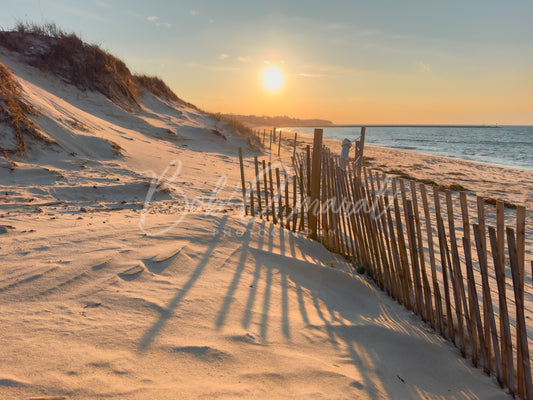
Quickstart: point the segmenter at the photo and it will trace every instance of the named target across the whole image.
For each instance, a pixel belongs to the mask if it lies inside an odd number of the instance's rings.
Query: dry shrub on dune
[[[0,45],[10,50],[15,51],[22,55],[25,61],[41,70],[48,71],[58,76],[81,89],[98,91],[121,107],[129,111],[137,111],[140,107],[139,101],[142,94],[142,87],[156,96],[187,104],[178,97],[166,84],[163,80],[156,76],[138,75],[134,76],[123,61],[94,44],[86,44],[80,37],[73,33],[66,33],[54,24],[39,25],[26,23],[19,23],[13,31],[0,31]]]
[[[41,134],[34,123],[29,117],[38,115],[35,108],[23,100],[22,91],[21,87],[14,77],[12,71],[0,61],[0,122],[8,125],[12,130],[15,137],[16,148],[12,148],[0,147],[0,151],[6,156],[10,154],[24,154],[26,147],[26,137],[30,137],[48,143],[53,143]]]
[[[138,84],[144,88],[149,92],[158,97],[164,98],[170,100],[182,102],[178,97],[166,84],[163,80],[156,76],[139,75],[135,75],[134,77]]]
[[[76,34],[64,32],[53,24],[39,25],[19,23],[14,31],[0,31],[0,44],[9,50],[16,51],[22,55],[24,60],[31,65],[59,76],[67,82],[83,89],[98,91],[123,108],[132,111],[138,110],[141,91],[139,86],[124,62],[96,45],[83,42]]]

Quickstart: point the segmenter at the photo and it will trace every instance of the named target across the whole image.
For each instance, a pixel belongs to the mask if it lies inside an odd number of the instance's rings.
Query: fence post
[[[517,245],[512,228],[507,227],[506,231],[508,239],[508,245],[510,265],[512,274],[512,278],[515,297],[516,313],[516,326],[517,332],[516,337],[517,349],[522,356],[518,357],[517,368],[518,377],[517,382],[517,390],[519,395],[526,399],[533,399],[533,386],[531,374],[527,336],[527,329],[525,321],[524,310],[523,276],[520,275],[520,264],[519,260],[522,256],[517,254]]]
[[[261,182],[259,172],[259,168],[257,156],[255,156],[254,159],[255,170],[255,174],[256,178],[255,179],[257,191],[258,209],[259,214],[260,218],[263,218],[261,195],[261,191],[260,186],[261,188]]]
[[[294,158],[296,153],[297,137],[297,132],[295,132],[293,147],[293,156]]]
[[[506,294],[505,269],[505,260],[501,263],[500,247],[505,244],[500,242],[497,231],[493,227],[489,227],[489,235],[491,246],[498,289],[499,305],[498,311],[499,315],[501,329],[500,333],[501,345],[501,358],[504,384],[509,388],[511,394],[515,395],[515,389],[512,341],[510,330],[509,316],[508,312]]]
[[[498,383],[503,387],[503,379],[502,364],[500,358],[500,353],[497,329],[494,314],[492,301],[490,293],[490,287],[488,279],[488,265],[485,232],[481,229],[481,225],[474,224],[473,228],[482,280],[482,286],[484,305],[484,313],[489,321],[490,335],[487,341],[489,345],[489,351],[487,351],[487,357],[489,362],[491,358],[490,353],[490,344],[492,340],[494,359],[494,364]],[[487,369],[491,370],[490,362],[489,364]]]
[[[494,260],[496,269],[499,264],[505,270],[505,240],[504,235],[505,217],[505,213],[503,201],[498,200],[496,204],[496,234],[495,238],[496,248],[495,252],[499,258]],[[511,347],[511,353],[509,358],[509,348],[506,344],[504,335],[502,334],[500,338],[502,343],[501,350],[501,356],[504,384],[510,388],[511,382],[509,382],[511,376],[508,372],[510,367],[512,370],[513,364],[509,367],[508,363],[511,361],[513,356]],[[504,332],[506,328],[504,320],[501,309],[499,310],[500,318],[500,332]],[[505,286],[505,275],[503,271],[502,278]],[[491,240],[491,248],[492,246],[492,238]],[[506,295],[504,291],[502,295]],[[489,229],[489,236],[490,234],[490,227]]]
[[[431,215],[429,209],[429,204],[425,184],[421,183],[419,184],[422,199],[426,228],[426,234],[428,246],[432,279],[434,295],[436,307],[436,322],[438,322],[439,333],[443,336],[445,336],[442,307],[442,299],[440,289],[437,278],[435,254],[434,241],[432,231]]]
[[[312,165],[310,186],[311,190],[310,203],[308,211],[308,217],[310,233],[310,238],[316,241],[317,235],[317,214],[320,210],[319,204],[320,192],[321,170],[322,148],[322,143],[323,129],[315,129],[314,132],[313,151],[312,156]]]
[[[272,166],[270,162],[268,164],[268,169],[270,185],[270,190],[271,208],[273,223],[277,225],[277,218],[275,210],[275,199],[273,185],[272,170]]]
[[[479,247],[476,240],[476,245],[477,249],[480,254],[478,257],[481,266],[481,258],[487,261],[487,256],[485,252],[487,251],[485,220],[484,202],[483,197],[477,196],[477,215],[479,228]],[[485,339],[487,360],[488,364],[487,367],[489,370],[493,370],[493,359],[491,353],[492,350],[490,345],[491,341],[491,332],[490,317],[488,313],[489,304],[490,300],[490,292],[487,296],[483,290],[483,309],[484,333]]]
[[[276,181],[277,185],[278,205],[278,213],[279,211],[278,217],[279,223],[283,228],[283,205],[282,203],[283,195],[281,187],[280,176],[280,172],[279,168],[276,168]]]
[[[306,179],[307,195],[310,200],[311,194],[311,156],[310,145],[306,145]]]
[[[241,182],[243,199],[243,203],[245,211],[245,215],[248,215],[247,209],[246,198],[246,190],[244,172],[243,162],[242,149],[240,146],[238,149],[240,165],[241,178]]]
[[[293,218],[292,231],[296,233],[296,226],[297,222],[298,214],[296,211],[297,199],[297,177],[298,176],[294,175],[293,180],[293,203],[292,212]],[[297,169],[294,170],[297,171]]]
[[[251,216],[254,217],[255,217],[255,211],[254,198],[253,187],[252,182],[249,182],[250,192],[250,204]]]
[[[281,129],[279,133],[278,146],[278,157],[280,156],[281,140],[282,132]]]
[[[522,297],[521,299],[522,305],[524,302],[524,296],[525,250],[525,207],[520,205],[517,209],[516,218],[516,266],[518,272],[520,291]],[[521,366],[523,362],[523,357],[529,357],[529,353],[524,353],[522,347],[522,342],[518,339],[520,334],[519,330],[518,323],[516,327],[517,331],[516,335],[517,339],[517,393],[523,397],[526,392],[524,375],[524,370]],[[529,394],[533,397],[533,391]]]
[[[266,220],[269,221],[269,199],[268,201],[269,196],[268,183],[267,173],[266,164],[265,160],[262,160],[263,177],[264,181],[265,204],[265,208]]]
[[[364,140],[365,142],[366,127],[362,126],[364,127],[361,127],[361,137],[359,143],[358,151],[359,155],[357,161],[356,159],[357,165],[357,169],[356,174],[358,179],[360,179],[361,175],[361,168],[363,164]]]

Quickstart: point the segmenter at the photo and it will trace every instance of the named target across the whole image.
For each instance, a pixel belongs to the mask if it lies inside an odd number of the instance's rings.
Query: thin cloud
[[[156,16],[148,16],[146,19],[150,22],[154,24],[156,25],[154,26],[160,27],[162,26],[167,28],[171,28],[172,26],[173,25],[167,22],[160,22],[160,18]]]
[[[101,0],[95,0],[95,3],[99,6],[105,8],[109,8],[110,6],[109,4]]]
[[[305,77],[322,77],[325,75],[321,74],[315,74],[303,73],[299,73],[298,76]]]
[[[195,16],[199,14],[197,10],[193,9],[190,11],[190,14],[193,16]]]
[[[339,31],[347,29],[349,26],[344,24],[334,23],[325,23],[320,26],[320,30],[321,29],[324,31]]]
[[[230,57],[230,55],[225,53],[223,53],[219,55],[218,58],[218,59],[222,60],[226,59]]]
[[[313,65],[312,64],[308,65],[305,65],[300,68],[304,69],[313,70],[318,72],[315,74],[319,74],[323,76],[328,76],[337,75],[344,76],[346,75],[351,76],[365,74],[373,72],[374,71],[363,70],[351,67],[347,67],[339,65],[321,65],[317,64]]]
[[[252,58],[248,56],[244,57],[242,56],[237,57],[238,61],[243,62],[251,62],[252,60]]]
[[[426,64],[421,61],[419,63],[419,70],[422,72],[430,72],[431,70],[430,64]]]
[[[211,71],[224,72],[238,71],[241,69],[237,67],[218,66],[206,65],[194,62],[190,62],[185,64],[187,67],[194,68],[199,68]]]

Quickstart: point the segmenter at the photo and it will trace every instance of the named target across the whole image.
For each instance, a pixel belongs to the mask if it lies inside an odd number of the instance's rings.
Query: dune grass
[[[158,97],[164,98],[170,100],[181,102],[182,101],[166,84],[162,79],[156,76],[138,75],[133,75],[138,85],[144,88],[149,92]]]
[[[38,130],[35,124],[29,117],[37,115],[37,110],[32,106],[24,101],[21,87],[14,77],[13,72],[0,61],[0,122],[6,123],[11,127],[15,137],[16,148],[12,148],[0,147],[0,151],[8,160],[10,154],[23,155],[26,149],[26,138],[29,137],[49,144],[53,143],[50,139],[42,135]]]
[[[124,62],[96,45],[83,42],[76,34],[64,32],[54,24],[39,25],[26,23],[18,23],[14,31],[0,31],[0,45],[10,50],[20,53],[25,61],[31,65],[41,70],[50,72],[81,89],[85,89],[97,91],[103,94],[119,106],[132,111],[139,109],[139,98],[142,92],[139,85]]]
[[[98,91],[120,106],[129,110],[135,110],[139,108],[140,87],[124,62],[102,49],[97,45],[84,43],[76,34],[64,32],[54,24],[39,25],[19,22],[13,31],[0,31],[0,44],[10,50],[19,52],[27,63],[44,71],[50,72],[81,89]]]
[[[230,130],[239,136],[246,137],[249,145],[251,148],[257,151],[262,151],[263,147],[262,143],[256,138],[254,134],[254,130],[246,125],[238,119],[231,116],[218,113],[209,113],[217,122],[217,126],[219,123],[226,126]]]
[[[13,31],[0,31],[0,45],[10,50],[20,53],[26,62],[42,70],[50,72],[58,76],[81,89],[97,91],[103,94],[116,104],[129,111],[136,111],[140,109],[140,98],[142,94],[142,88],[159,97],[189,105],[178,97],[160,77],[140,74],[134,76],[124,62],[95,44],[87,44],[80,37],[73,33],[66,33],[54,24],[46,24],[42,25],[19,22]]]

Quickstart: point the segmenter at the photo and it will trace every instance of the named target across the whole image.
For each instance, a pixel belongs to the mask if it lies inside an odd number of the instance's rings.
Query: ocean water
[[[366,127],[365,144],[441,156],[456,158],[483,163],[533,171],[533,126],[500,126],[496,127],[469,128],[405,127]],[[324,138],[357,140],[360,136],[360,128],[324,128]],[[313,128],[290,128],[294,131],[312,134]]]

